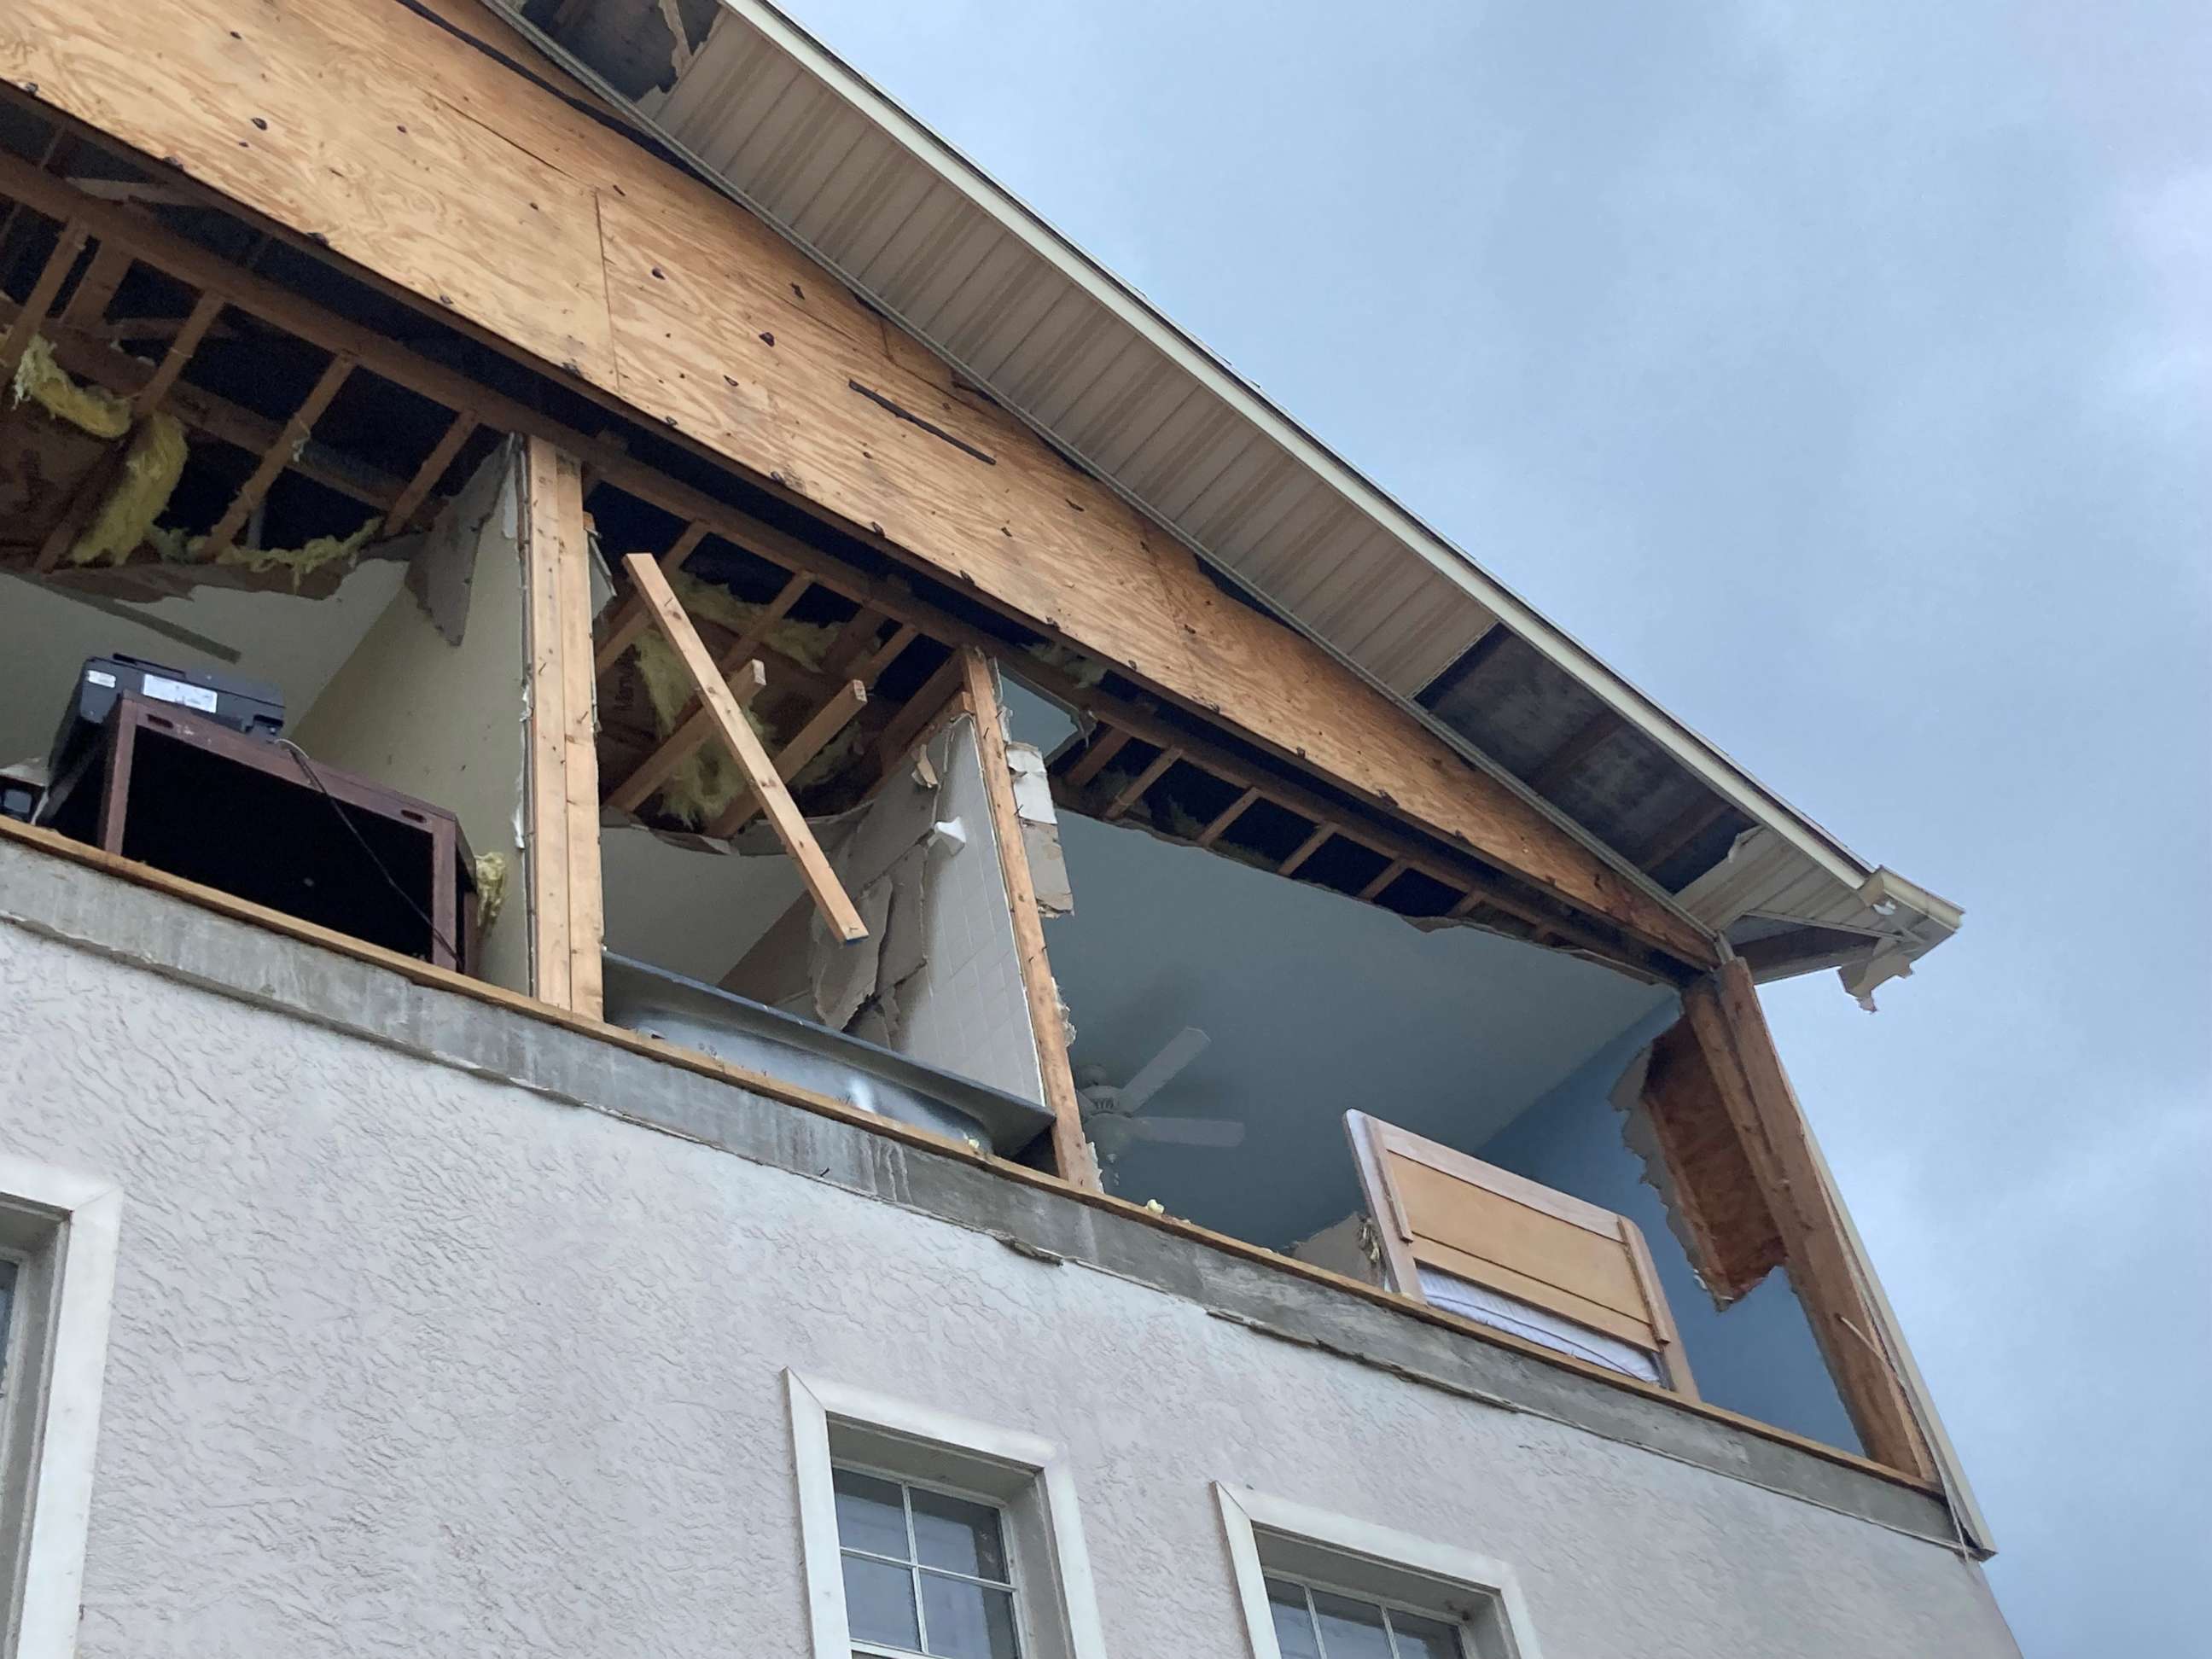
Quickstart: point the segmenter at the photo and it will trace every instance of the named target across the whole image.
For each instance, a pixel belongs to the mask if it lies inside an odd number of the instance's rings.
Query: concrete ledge
[[[1528,1413],[1947,1546],[1956,1540],[1942,1502],[1917,1488],[1686,1406],[1599,1379],[1079,1199],[1004,1176],[979,1162],[787,1104],[692,1069],[234,918],[19,842],[0,840],[0,921],[144,970],[580,1108],[605,1113],[996,1238],[1027,1256],[1103,1272],[1193,1303],[1223,1320],[1461,1396],[1477,1407]]]

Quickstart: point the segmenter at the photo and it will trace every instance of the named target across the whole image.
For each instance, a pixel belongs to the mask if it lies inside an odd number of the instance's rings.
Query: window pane
[[[849,1636],[855,1639],[875,1642],[918,1651],[920,1647],[912,1572],[908,1569],[846,1555],[842,1559]]]
[[[1393,1659],[1380,1606],[1316,1589],[1312,1594],[1325,1659]]]
[[[833,1472],[839,1540],[844,1547],[903,1560],[911,1559],[900,1486],[894,1482],[841,1468]]]
[[[1284,1581],[1269,1578],[1267,1585],[1275,1634],[1283,1659],[1321,1659],[1320,1650],[1303,1587]]]
[[[924,1571],[921,1576],[928,1653],[944,1659],[1018,1659],[1012,1593]]]
[[[915,1544],[921,1565],[1005,1583],[1009,1582],[998,1511],[987,1505],[915,1488],[910,1492]]]
[[[1464,1659],[1456,1626],[1444,1622],[1395,1611],[1389,1616],[1395,1639],[1396,1659]]]

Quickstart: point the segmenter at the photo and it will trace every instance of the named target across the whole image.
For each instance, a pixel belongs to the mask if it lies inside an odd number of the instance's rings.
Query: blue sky
[[[1866,1017],[1824,975],[1769,993],[1784,1053],[1976,1482],[2002,1551],[1990,1573],[2029,1658],[2193,1650],[2212,1618],[2205,1563],[2212,1359],[2212,9],[2194,3],[1650,6],[1015,0],[784,0],[800,21],[1524,595],[1856,848],[1966,906],[1967,929]]]

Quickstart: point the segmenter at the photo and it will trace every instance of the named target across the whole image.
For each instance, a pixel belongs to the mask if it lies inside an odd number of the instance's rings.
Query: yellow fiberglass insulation
[[[50,344],[42,336],[33,336],[19,362],[11,383],[12,401],[18,405],[28,398],[53,416],[100,439],[120,439],[131,427],[131,413],[129,404],[97,386],[79,386],[56,362]]]
[[[477,926],[480,931],[488,932],[498,919],[505,901],[511,866],[507,856],[495,850],[477,855],[473,861],[477,901]]]
[[[753,629],[765,607],[740,599],[726,588],[678,571],[672,579],[672,586],[688,615],[712,621],[741,635]],[[785,618],[772,623],[761,635],[765,644],[808,669],[820,670],[838,634],[836,629]]]
[[[247,548],[234,544],[224,549],[213,562],[219,565],[241,567],[258,574],[277,567],[288,569],[295,592],[307,574],[339,560],[352,561],[382,527],[381,516],[373,516],[344,538],[325,536],[314,538],[297,549]],[[199,562],[207,538],[166,526],[154,526],[143,536],[165,562],[185,564]]]
[[[669,816],[694,828],[703,828],[720,817],[747,788],[744,775],[722,741],[715,738],[693,750],[659,791],[660,805]],[[641,636],[635,647],[639,671],[653,712],[656,729],[664,738],[672,732],[693,697],[692,680],[675,651],[659,634],[649,632]],[[742,710],[754,730],[768,742],[769,735],[749,706]]]
[[[72,565],[121,564],[149,537],[156,519],[167,505],[183,470],[188,453],[185,428],[174,416],[158,410],[143,421],[132,438],[122,467],[92,520],[73,544],[68,556]]]

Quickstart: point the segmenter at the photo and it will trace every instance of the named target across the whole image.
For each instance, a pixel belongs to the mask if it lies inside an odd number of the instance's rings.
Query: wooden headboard
[[[1437,1269],[1635,1347],[1651,1356],[1661,1376],[1678,1393],[1698,1397],[1674,1322],[1640,1230],[1621,1216],[1352,1110],[1346,1121],[1391,1289],[1420,1298],[1420,1267]]]

